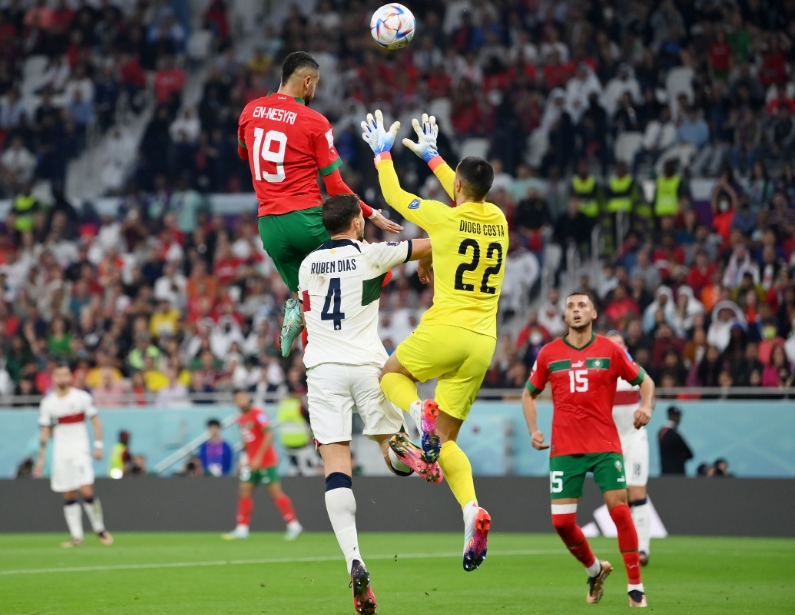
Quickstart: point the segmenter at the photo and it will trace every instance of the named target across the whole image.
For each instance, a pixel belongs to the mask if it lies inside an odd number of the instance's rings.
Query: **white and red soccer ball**
[[[371,34],[374,40],[381,46],[387,49],[394,50],[402,48],[410,42],[415,34],[416,24],[415,18],[409,9],[399,3],[391,3],[382,6],[373,14],[370,25]]]

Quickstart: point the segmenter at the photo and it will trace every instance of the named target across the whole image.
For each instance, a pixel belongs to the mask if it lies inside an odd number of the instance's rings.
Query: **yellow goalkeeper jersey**
[[[464,203],[457,207],[450,207],[438,201],[422,199],[400,188],[392,160],[386,159],[378,162],[379,181],[386,202],[406,218],[426,231],[431,239],[434,269],[434,304],[422,317],[422,325],[452,325],[496,338],[498,303],[504,276],[504,265],[508,250],[508,226],[505,216],[496,205],[489,203]],[[447,164],[441,164],[433,171],[452,199],[455,173]]]

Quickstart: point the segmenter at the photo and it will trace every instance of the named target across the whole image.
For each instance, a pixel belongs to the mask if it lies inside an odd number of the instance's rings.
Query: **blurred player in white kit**
[[[636,430],[634,423],[634,412],[638,409],[640,402],[639,388],[622,379],[618,379],[613,408],[613,418],[621,440],[627,481],[629,505],[638,536],[638,545],[641,565],[646,566],[649,560],[651,524],[651,516],[647,499],[647,486],[649,471],[649,446],[646,426]],[[612,331],[607,334],[607,338],[626,350],[624,339],[618,331]]]
[[[40,445],[37,464],[34,469],[34,476],[41,478],[45,461],[47,442],[52,434],[54,443],[51,476],[51,489],[64,495],[64,514],[71,536],[70,540],[61,545],[66,548],[81,546],[84,541],[82,512],[77,500],[79,490],[83,500],[83,507],[94,531],[105,546],[113,544],[113,538],[105,528],[100,501],[93,494],[94,472],[86,420],[91,419],[94,431],[93,458],[101,461],[103,455],[102,426],[90,393],[72,387],[72,373],[68,364],[63,363],[54,368],[52,376],[54,390],[43,398],[40,405]]]

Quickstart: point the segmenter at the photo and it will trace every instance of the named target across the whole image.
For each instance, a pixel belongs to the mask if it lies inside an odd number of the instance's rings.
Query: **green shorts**
[[[258,227],[263,247],[273,261],[278,272],[291,291],[298,292],[300,266],[305,257],[330,238],[322,222],[322,206],[278,215],[261,216],[258,221]]]
[[[261,468],[253,471],[247,466],[242,466],[240,472],[240,482],[250,482],[248,483],[267,485],[281,481],[280,480],[277,466],[273,466],[268,468]]]
[[[550,458],[550,493],[552,499],[578,498],[582,496],[585,474],[592,471],[596,483],[602,492],[627,488],[623,456],[619,453],[612,452],[554,456]]]

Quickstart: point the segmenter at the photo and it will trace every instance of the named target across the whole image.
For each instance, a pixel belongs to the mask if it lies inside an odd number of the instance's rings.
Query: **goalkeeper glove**
[[[390,151],[397,135],[400,126],[400,122],[394,122],[387,132],[384,126],[383,117],[381,110],[375,110],[375,118],[372,114],[368,114],[366,120],[361,122],[363,140],[368,144],[376,156]]]
[[[418,137],[418,142],[414,142],[407,138],[403,139],[402,144],[424,160],[426,163],[438,155],[437,146],[438,127],[435,117],[422,114],[422,124],[416,118],[412,120],[412,125]]]

